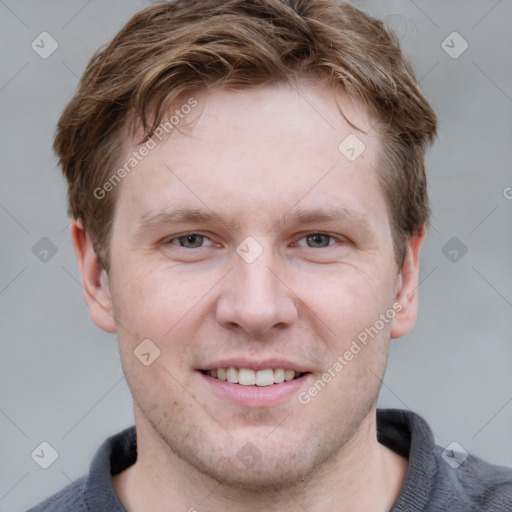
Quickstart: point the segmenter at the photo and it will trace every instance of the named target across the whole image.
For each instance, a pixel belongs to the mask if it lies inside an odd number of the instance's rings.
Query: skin
[[[111,237],[109,274],[100,267],[89,239],[78,221],[73,224],[72,235],[92,320],[105,331],[117,333],[123,367],[133,395],[138,446],[138,462],[112,479],[114,488],[127,510],[143,510],[212,510],[348,510],[388,511],[398,496],[407,470],[407,461],[377,442],[375,411],[391,338],[401,337],[412,328],[417,314],[418,257],[424,231],[409,240],[405,264],[398,270],[394,257],[389,214],[376,175],[380,142],[372,121],[360,104],[322,84],[302,81],[293,85],[279,84],[236,93],[220,90],[194,95],[200,103],[187,119],[184,133],[175,132],[157,145],[119,185]],[[284,358],[307,367],[311,374],[303,380],[299,391],[307,390],[350,346],[359,333],[376,322],[397,301],[403,309],[306,406],[298,402],[297,393],[271,406],[240,405],[213,392],[197,369],[229,356],[253,359]],[[217,212],[221,221],[177,220],[161,214],[177,207]],[[338,151],[338,144],[352,132],[367,146],[353,163]],[[161,350],[159,358],[146,367],[134,355],[135,348],[147,337]],[[237,246],[249,235],[258,241],[263,253],[250,265],[236,253]],[[297,212],[320,209],[324,211],[343,210],[340,218],[291,222]],[[248,442],[255,446],[262,457],[251,467],[246,467],[236,455]],[[338,114],[337,102],[349,120],[363,131],[356,131]],[[176,237],[198,232],[204,239],[189,239]],[[128,137],[125,141],[126,155],[135,149]],[[307,237],[313,231],[327,236]]]

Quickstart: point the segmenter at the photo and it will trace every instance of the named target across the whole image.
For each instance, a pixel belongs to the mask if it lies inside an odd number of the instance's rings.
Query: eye
[[[297,245],[304,247],[305,246],[311,248],[322,248],[330,246],[335,244],[336,240],[331,236],[327,234],[323,233],[311,233],[300,239]],[[306,245],[300,242],[305,241]]]
[[[205,236],[197,233],[191,233],[183,235],[169,239],[167,243],[173,245],[189,249],[199,248],[203,246],[203,242],[209,242],[205,245],[211,245],[211,241]]]

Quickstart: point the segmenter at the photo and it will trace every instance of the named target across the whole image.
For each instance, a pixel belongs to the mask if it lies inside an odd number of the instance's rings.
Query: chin
[[[231,435],[211,436],[192,428],[185,437],[178,441],[175,434],[160,432],[161,437],[172,452],[188,466],[194,468],[199,474],[210,478],[222,485],[241,490],[257,492],[274,492],[295,487],[313,478],[316,471],[332,459],[347,440],[336,430],[329,433],[322,429],[322,425],[311,425],[307,431],[273,431],[269,428],[235,432]]]
[[[270,457],[263,454],[258,462],[251,467],[245,467],[238,459],[236,454],[232,457],[226,457],[212,458],[208,461],[202,460],[188,460],[199,472],[226,486],[236,489],[263,493],[276,492],[295,487],[310,478],[317,464],[311,458],[311,454],[306,455],[301,451],[296,455],[292,457],[275,453]]]

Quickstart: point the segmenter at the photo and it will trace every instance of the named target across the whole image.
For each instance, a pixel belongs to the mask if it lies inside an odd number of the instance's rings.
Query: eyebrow
[[[141,216],[140,223],[136,231],[156,228],[162,226],[173,224],[184,223],[223,224],[230,228],[240,229],[238,222],[229,223],[218,213],[212,210],[206,210],[193,208],[179,207],[172,210],[165,210],[148,212]]]
[[[336,222],[343,221],[368,227],[369,229],[369,221],[367,217],[361,213],[345,208],[337,208],[325,210],[320,208],[315,209],[299,210],[300,211],[286,213],[274,226],[290,225],[294,226],[298,224],[308,224],[318,222]]]
[[[241,231],[241,224],[235,219],[226,219],[219,213],[210,209],[203,209],[179,207],[172,210],[151,211],[142,215],[136,231],[139,232],[179,223],[194,223],[210,225],[221,224],[234,231]],[[293,227],[297,225],[325,222],[342,222],[350,224],[359,229],[367,232],[371,231],[369,220],[365,214],[344,208],[325,209],[319,208],[301,210],[292,210],[283,215],[279,220],[275,222],[269,231],[288,226]]]

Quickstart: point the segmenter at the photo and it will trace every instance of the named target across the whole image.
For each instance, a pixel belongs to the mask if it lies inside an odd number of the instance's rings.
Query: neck
[[[157,512],[169,510],[169,503],[176,509],[205,512],[220,510],[243,512],[259,511],[263,508],[270,512],[284,510],[307,510],[311,512],[330,510],[345,512],[356,510],[390,511],[400,492],[407,470],[407,460],[378,443],[376,435],[376,416],[374,408],[365,419],[360,428],[343,448],[299,485],[278,491],[264,492],[235,488],[206,476],[170,451],[168,447],[141,414],[136,414],[138,456],[137,463],[113,478],[114,489],[127,511],[147,509]]]

